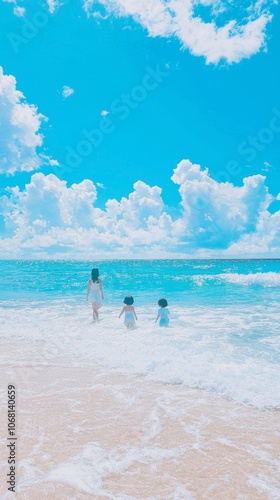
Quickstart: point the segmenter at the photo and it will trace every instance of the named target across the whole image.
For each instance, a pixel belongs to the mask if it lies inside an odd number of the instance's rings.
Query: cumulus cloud
[[[65,98],[67,98],[74,94],[74,88],[73,90],[70,86],[64,85],[66,86],[63,86],[62,92],[62,96]]]
[[[19,17],[23,17],[25,14],[26,13],[26,9],[22,7],[18,6],[15,6],[14,9],[14,14]]]
[[[279,257],[280,243],[280,211],[273,214],[270,214],[267,210],[261,213],[257,223],[255,232],[241,236],[238,242],[231,244],[228,248],[226,253],[229,255],[241,255],[245,257],[255,255],[262,257],[272,256]]]
[[[49,9],[50,13],[53,14],[58,7],[59,9],[60,3],[56,0],[47,0],[47,2]]]
[[[202,169],[199,165],[193,164],[188,160],[183,160],[174,171],[172,179],[179,186],[179,191],[182,198],[183,218],[182,231],[187,238],[188,244],[196,247],[211,248],[227,248],[231,242],[237,241],[245,233],[251,233],[255,231],[259,215],[267,209],[272,199],[265,184],[265,177],[260,174],[243,179],[243,187],[237,187],[228,182],[220,183],[210,177],[208,169]]]
[[[235,186],[229,182],[220,183],[212,179],[208,170],[183,159],[174,171],[172,179],[179,187],[181,198],[181,213],[175,217],[170,214],[162,199],[162,189],[158,186],[150,186],[140,180],[134,184],[132,192],[119,200],[109,198],[104,209],[98,208],[97,191],[95,184],[89,179],[69,186],[53,174],[47,175],[40,173],[33,174],[29,183],[21,190],[17,187],[7,188],[5,195],[0,198],[2,238],[1,244],[2,252],[1,257],[56,257],[73,258],[106,257],[110,258],[141,257],[192,257],[222,257],[244,255],[254,256],[263,255],[275,255],[279,252],[280,236],[280,210],[272,215],[268,209],[273,198],[268,192],[263,175],[257,175],[245,178],[242,186]]]
[[[50,158],[49,161],[50,166],[59,166],[59,162],[57,160]]]
[[[16,81],[13,75],[4,75],[2,67],[0,65],[0,149],[1,153],[0,162],[0,173],[12,174],[17,171],[31,171],[39,168],[42,163],[47,161],[47,157],[41,157],[37,153],[37,148],[41,146],[43,141],[43,136],[39,131],[43,120],[47,119],[38,111],[36,106],[27,103],[22,93],[16,87]]]
[[[16,230],[23,227],[29,229],[36,221],[40,221],[40,227],[47,229],[54,227],[59,227],[62,229],[69,227],[89,227],[93,220],[93,204],[96,199],[96,189],[91,180],[85,180],[78,184],[74,184],[68,189],[65,181],[61,181],[53,174],[46,176],[41,173],[33,174],[30,182],[22,192],[17,188],[11,188],[9,201],[6,199],[6,215],[9,227]]]
[[[13,11],[16,16],[21,17],[25,14],[25,8],[18,6],[16,0],[1,0],[5,3],[9,3],[13,5],[14,6]]]
[[[60,0],[62,1],[56,0],[46,0],[46,5],[50,13],[50,14],[54,14],[58,9],[70,0]],[[14,5],[13,11],[15,15],[21,17],[25,15],[26,11],[24,7],[17,5],[17,0],[1,0],[4,2],[10,3]]]
[[[107,200],[105,211],[95,207],[97,189],[91,180],[85,180],[80,183],[67,187],[66,182],[60,180],[52,174],[46,176],[41,173],[33,174],[30,182],[22,192],[16,187],[7,190],[7,194],[0,199],[5,230],[1,244],[4,253],[13,251],[17,253],[16,246],[22,255],[37,255],[41,252],[52,252],[53,248],[62,247],[66,253],[76,257],[85,256],[93,252],[101,252],[108,256],[118,255],[124,252],[133,254],[145,248],[149,251],[149,246],[170,240],[172,231],[172,222],[170,216],[165,213],[160,188],[156,186],[151,187],[141,181],[135,182],[133,191],[127,198],[123,197],[120,201],[114,200]]]
[[[269,7],[273,2],[265,1],[245,2],[236,7],[233,18],[233,4],[219,0],[156,0],[152,2],[148,0],[139,1],[135,0],[84,0],[84,8],[88,16],[96,16],[105,10],[109,14],[121,17],[131,16],[137,22],[147,29],[150,36],[160,36],[165,37],[176,36],[185,48],[189,49],[192,54],[205,57],[207,63],[217,63],[224,58],[228,63],[238,62],[242,59],[249,57],[265,47],[265,32],[267,24],[271,19]],[[222,13],[223,19],[222,23],[219,17]],[[210,23],[206,15],[212,18]]]

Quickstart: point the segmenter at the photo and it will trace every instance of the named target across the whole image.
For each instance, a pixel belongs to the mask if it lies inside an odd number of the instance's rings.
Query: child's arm
[[[103,300],[104,300],[104,296],[103,291],[102,282],[103,281],[99,280],[99,286],[102,299]]]
[[[156,319],[155,322],[157,322],[160,317],[160,315],[158,314]]]
[[[138,320],[134,307],[133,309],[133,313],[135,317],[136,320]]]
[[[86,300],[88,300],[88,296],[90,291],[91,285],[91,280],[89,280],[88,283],[87,292],[86,296]]]
[[[119,319],[121,317],[124,312],[124,306],[119,316]]]

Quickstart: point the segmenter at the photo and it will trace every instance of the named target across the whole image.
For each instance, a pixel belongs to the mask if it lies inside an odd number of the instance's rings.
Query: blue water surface
[[[166,297],[172,305],[211,305],[215,306],[241,303],[266,305],[279,301],[280,281],[280,260],[276,259],[270,260],[113,260],[95,262],[89,261],[41,261],[37,260],[23,261],[17,260],[1,261],[0,300],[5,303],[27,301],[45,301],[57,299],[84,300],[87,284],[92,267],[98,267],[103,281],[105,300],[108,304],[119,303],[127,293],[133,295],[139,305],[154,303],[161,297]]]

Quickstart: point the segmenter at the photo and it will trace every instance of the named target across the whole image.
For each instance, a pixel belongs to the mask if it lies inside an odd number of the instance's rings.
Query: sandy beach
[[[280,429],[280,412],[276,410],[261,410],[229,401],[219,396],[200,390],[145,380],[143,376],[127,376],[117,372],[108,374],[94,363],[81,367],[67,365],[58,358],[49,366],[37,365],[29,359],[22,361],[20,372],[10,361],[2,367],[3,379],[2,388],[11,382],[17,387],[17,498],[29,500],[46,499],[174,499],[239,499],[270,500],[280,498],[279,461]],[[5,437],[1,442],[1,498],[9,498],[5,478],[7,470]],[[1,404],[1,428],[6,429],[7,409]],[[12,356],[12,343],[6,342],[5,347]],[[2,400],[6,392],[2,389]]]

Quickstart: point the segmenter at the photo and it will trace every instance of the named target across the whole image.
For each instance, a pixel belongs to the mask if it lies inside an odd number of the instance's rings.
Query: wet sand
[[[33,500],[44,499],[182,499],[271,500],[280,498],[280,410],[261,410],[232,402],[210,392],[150,381],[141,375],[135,376],[106,371],[93,364],[81,367],[65,362],[62,356],[55,363],[44,366],[21,359],[18,368],[8,362],[1,367],[2,385],[1,428],[5,430],[1,443],[1,498],[11,498],[11,493],[7,494],[6,475],[8,471],[6,440],[7,411],[5,405],[7,383],[14,383],[17,388],[17,486],[17,493],[14,498]]]

